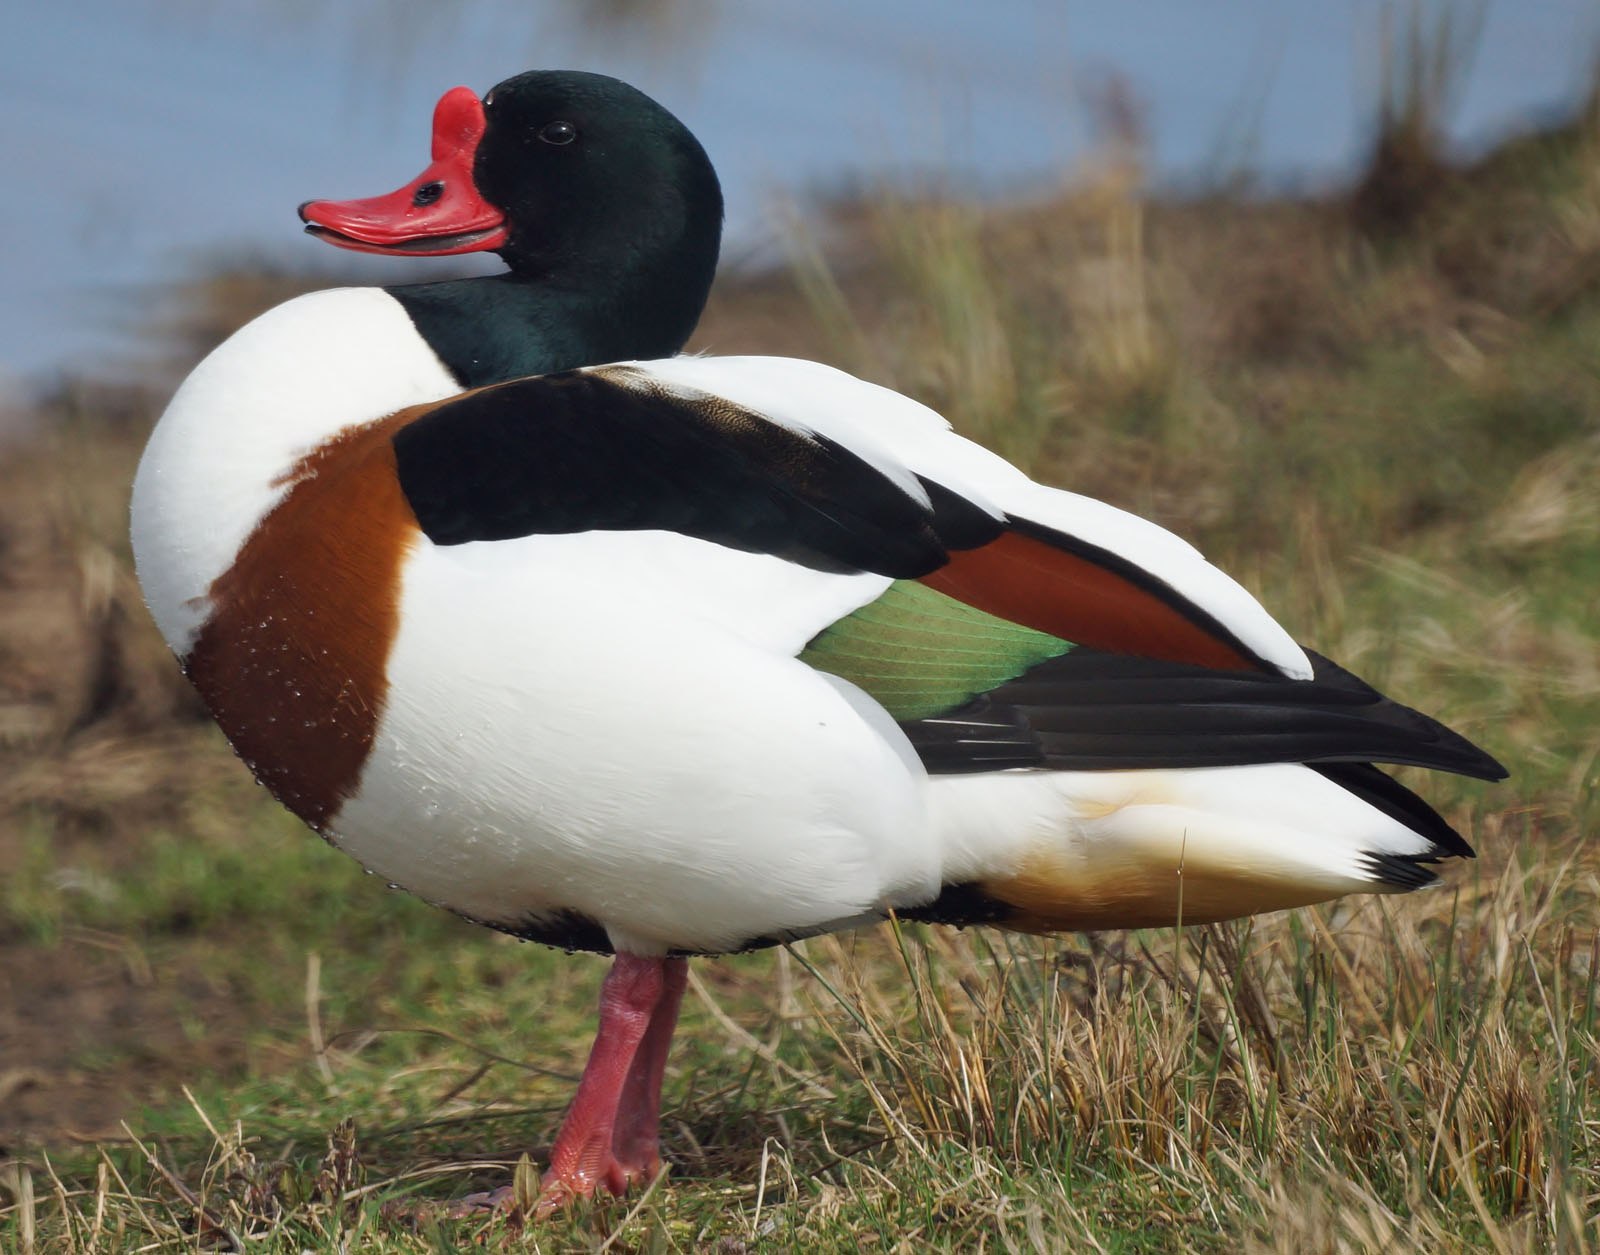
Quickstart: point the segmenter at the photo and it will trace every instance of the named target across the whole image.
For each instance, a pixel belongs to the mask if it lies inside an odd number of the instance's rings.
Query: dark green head
[[[574,71],[531,71],[501,82],[480,101],[468,88],[454,88],[441,99],[434,112],[433,163],[419,177],[391,194],[366,200],[307,202],[299,210],[309,232],[342,247],[391,255],[436,256],[494,250],[512,270],[500,283],[465,295],[458,290],[483,281],[394,289],[414,312],[427,309],[424,334],[459,359],[463,344],[508,339],[519,320],[550,350],[547,359],[522,353],[514,365],[499,351],[494,371],[536,364],[542,369],[674,352],[690,335],[709,291],[720,247],[723,207],[719,183],[704,149],[680,121],[643,92],[605,75]],[[494,303],[498,326],[486,324],[485,300]],[[444,326],[451,316],[467,319],[459,327]],[[469,370],[473,382],[484,382],[482,370]]]
[[[510,235],[498,250],[514,270],[533,276],[602,266],[617,272],[666,261],[715,267],[724,209],[717,177],[701,145],[676,117],[639,90],[610,77],[591,73],[534,71],[503,81],[484,97],[486,128],[474,161],[474,178],[485,199],[505,210]]]

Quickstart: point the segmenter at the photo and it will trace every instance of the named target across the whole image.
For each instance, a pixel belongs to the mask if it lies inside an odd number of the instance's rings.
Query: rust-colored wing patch
[[[396,476],[391,435],[428,407],[419,407],[341,434],[302,458],[283,479],[289,491],[257,526],[228,570],[210,587],[212,610],[184,663],[186,671],[239,756],[278,800],[320,832],[357,787],[387,694],[386,662],[398,627],[401,568],[419,533]]]
[[[986,545],[952,553],[948,564],[921,580],[938,591],[1004,619],[1082,645],[1114,653],[1136,655],[1225,669],[1271,670],[1214,620],[1165,584],[1107,552],[1060,537],[1057,544],[1012,529]]]

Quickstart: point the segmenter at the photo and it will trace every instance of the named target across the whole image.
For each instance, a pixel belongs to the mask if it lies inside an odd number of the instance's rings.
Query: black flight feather
[[[1280,762],[1362,764],[1374,761],[1421,766],[1493,780],[1507,774],[1497,761],[1437,721],[1391,700],[1326,659],[1312,653],[1314,678],[1308,681],[1257,672],[1233,672],[1080,648],[1045,662],[953,711],[902,725],[931,772],[985,771],[1007,766],[1086,770],[1223,766]]]

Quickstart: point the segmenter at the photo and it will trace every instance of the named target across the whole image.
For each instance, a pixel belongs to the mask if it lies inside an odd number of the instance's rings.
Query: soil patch
[[[76,932],[54,947],[21,943],[0,948],[0,1157],[32,1146],[122,1138],[119,1122],[142,1104],[171,1096],[198,1075],[237,1072],[244,1067],[250,1016],[241,1001],[205,978],[198,954],[168,956],[156,966],[134,944],[112,935]]]

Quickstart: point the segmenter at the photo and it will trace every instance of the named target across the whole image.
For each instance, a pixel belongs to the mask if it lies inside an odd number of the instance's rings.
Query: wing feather
[[[639,365],[670,386],[715,393],[796,431],[808,431],[849,448],[870,465],[907,467],[935,491],[936,531],[954,559],[925,582],[967,604],[1067,640],[1110,650],[1222,667],[1264,669],[1303,679],[1313,675],[1307,655],[1248,592],[1180,538],[1152,523],[1099,501],[1037,484],[999,456],[955,434],[943,418],[911,399],[820,364],[776,358],[680,358]],[[958,501],[1000,523],[986,538],[973,528],[957,535],[951,509],[938,510],[940,501]]]

